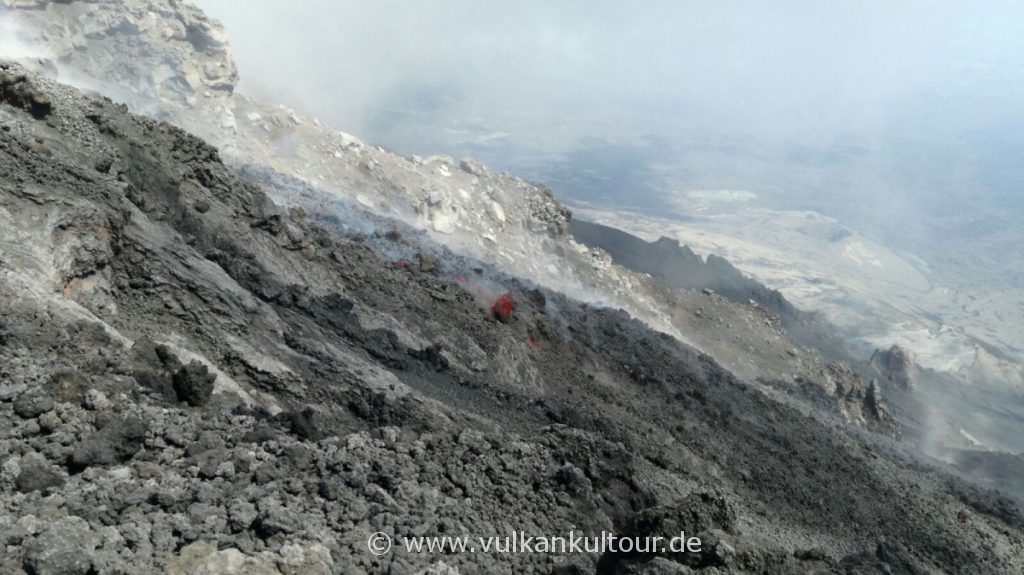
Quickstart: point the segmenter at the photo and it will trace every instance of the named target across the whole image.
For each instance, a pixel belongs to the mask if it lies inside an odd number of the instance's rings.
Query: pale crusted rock
[[[281,572],[268,561],[244,555],[237,549],[226,549],[218,551],[214,545],[204,542],[195,542],[183,548],[178,555],[169,562],[166,571],[166,575],[281,575]]]

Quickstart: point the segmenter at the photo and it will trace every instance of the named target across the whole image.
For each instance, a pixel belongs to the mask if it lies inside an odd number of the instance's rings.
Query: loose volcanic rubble
[[[826,412],[809,413],[775,398],[770,388],[739,380],[709,357],[617,310],[589,305],[507,276],[490,264],[447,251],[407,224],[353,211],[350,218],[380,226],[362,230],[274,205],[262,189],[223,166],[216,149],[183,131],[37,76],[14,64],[2,64],[3,94],[13,87],[51,102],[45,115],[6,99],[0,106],[0,572],[61,573],[753,573],[1022,572],[1024,520],[1012,502],[922,463],[891,438],[848,425]],[[569,532],[675,536],[680,529],[702,537],[702,552],[690,554],[417,554],[398,549],[378,558],[367,550],[367,535],[565,535]],[[481,305],[481,294],[510,298],[507,317]]]

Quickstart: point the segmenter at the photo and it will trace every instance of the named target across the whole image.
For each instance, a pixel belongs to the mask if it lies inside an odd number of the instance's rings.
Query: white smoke
[[[48,59],[53,56],[42,46],[34,41],[25,33],[23,28],[18,22],[13,13],[0,9],[0,59],[13,60],[23,62],[33,60]]]
[[[113,100],[127,104],[134,113],[157,116],[161,110],[161,104],[152,98],[129,89],[119,82],[98,78],[74,66],[62,65],[58,63],[57,51],[44,40],[30,33],[34,29],[38,29],[38,25],[24,24],[19,20],[19,11],[0,8],[0,60],[14,61],[35,72],[84,91],[100,93]]]

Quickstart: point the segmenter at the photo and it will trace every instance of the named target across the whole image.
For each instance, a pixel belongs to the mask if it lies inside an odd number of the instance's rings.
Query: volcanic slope
[[[222,158],[248,178],[255,179],[278,205],[303,208],[310,218],[341,226],[351,234],[362,229],[371,236],[379,226],[371,221],[382,218],[400,219],[430,241],[576,299],[618,309],[701,350],[744,381],[769,380],[782,395],[840,412],[848,422],[893,431],[892,423],[865,410],[870,382],[848,368],[849,360],[829,353],[820,329],[802,339],[782,312],[770,306],[733,305],[725,298],[680,290],[618,264],[607,252],[579,244],[568,232],[572,215],[546,187],[492,171],[471,159],[403,157],[333,129],[314,118],[244,93],[224,28],[193,5],[171,0],[107,0],[61,3],[38,0],[2,0],[4,22],[29,49],[21,62],[49,76],[66,79],[128,104],[130,110],[157,117],[200,136],[219,148]],[[473,291],[486,301],[501,294],[488,277],[475,277]],[[416,256],[385,242],[377,247],[397,260]]]
[[[411,573],[595,573],[1022,572],[1024,520],[1011,502],[917,462],[893,441],[778,403],[685,345],[619,312],[582,304],[550,291],[535,289],[470,260],[450,255],[397,263],[381,246],[416,251],[423,236],[383,229],[374,234],[348,234],[275,206],[258,186],[240,179],[222,165],[217,150],[187,133],[7,65],[0,67],[0,539],[0,571],[35,573]],[[682,530],[703,536],[704,552],[691,555],[412,554],[399,549],[381,558],[366,551],[366,536],[379,530],[392,535],[566,535],[569,530],[672,537]],[[498,321],[480,294],[499,286],[516,303],[506,322]]]

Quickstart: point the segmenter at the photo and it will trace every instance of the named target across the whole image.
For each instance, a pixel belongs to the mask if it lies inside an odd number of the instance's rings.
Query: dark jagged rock
[[[141,449],[147,430],[147,425],[139,418],[113,418],[105,422],[103,426],[75,446],[68,458],[68,468],[73,472],[80,472],[91,466],[109,466],[128,461]]]
[[[202,406],[209,400],[214,388],[215,374],[210,373],[206,366],[198,362],[193,362],[178,369],[172,377],[172,385],[179,401],[183,401],[192,406]]]
[[[895,385],[905,390],[913,390],[916,368],[913,355],[906,349],[898,345],[893,345],[887,350],[875,350],[869,362],[878,369],[882,375]]]
[[[46,526],[44,530],[25,544],[27,555],[24,565],[25,571],[33,575],[86,575],[96,572],[92,555],[100,543],[100,537],[89,529],[88,524],[78,516],[60,519]]]
[[[54,409],[55,404],[52,398],[38,393],[27,392],[18,396],[14,402],[14,412],[21,417],[29,419],[37,417]]]
[[[307,407],[302,410],[290,413],[287,416],[289,431],[296,436],[302,439],[315,441],[321,439],[330,433],[326,426],[322,415],[318,414],[316,410],[311,407]]]
[[[54,470],[40,464],[30,464],[23,468],[15,480],[15,485],[18,490],[23,493],[29,493],[35,491],[39,491],[43,492],[63,486],[65,482],[61,475]]]
[[[0,67],[0,100],[8,104],[22,109],[28,112],[36,119],[43,119],[49,116],[52,110],[52,102],[46,94],[33,86],[25,74]]]

